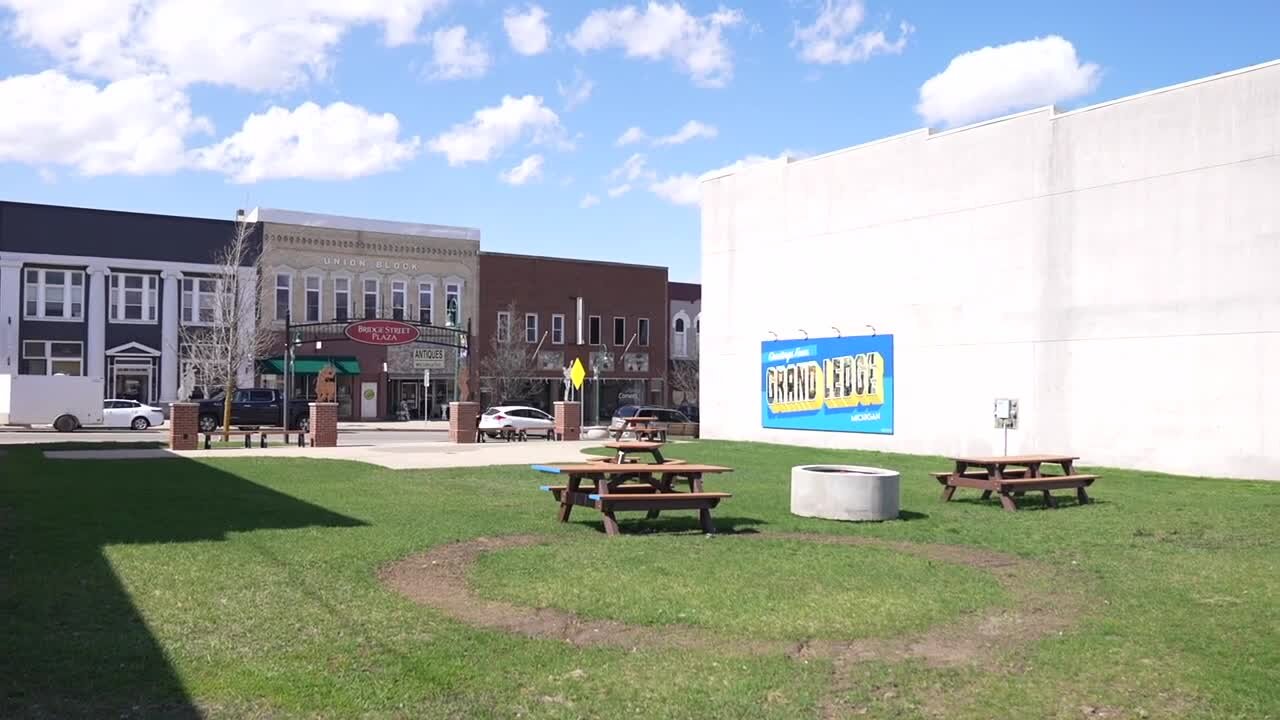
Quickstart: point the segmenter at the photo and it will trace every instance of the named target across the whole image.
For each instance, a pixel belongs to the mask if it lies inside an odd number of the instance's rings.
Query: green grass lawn
[[[944,504],[928,471],[947,467],[938,459],[701,441],[669,448],[670,456],[734,466],[739,471],[706,484],[735,494],[716,510],[717,538],[705,538],[688,511],[654,522],[623,515],[624,538],[605,539],[595,513],[577,508],[571,524],[556,524],[544,477],[521,467],[405,472],[346,462],[247,458],[94,462],[46,461],[33,448],[7,448],[0,465],[0,717],[721,718],[819,718],[829,711],[866,718],[1280,718],[1280,484],[1207,480],[1108,470],[1093,488],[1094,505],[1007,513],[969,493]],[[483,554],[469,577],[480,596],[648,626],[694,626],[732,638],[889,637],[1000,610],[1013,602],[984,569],[930,560],[878,546],[822,545],[767,537],[792,532],[856,535],[898,542],[951,545],[1017,556],[1038,568],[1029,580],[1052,602],[1056,588],[1079,616],[1059,632],[1003,650],[984,663],[937,667],[915,659],[875,658],[849,666],[834,687],[831,661],[765,654],[735,655],[709,649],[584,648],[464,625],[381,586],[379,568],[443,543],[510,534],[544,534],[552,543]],[[904,521],[847,525],[794,517],[787,512],[789,467],[812,461],[887,466],[902,471]]]

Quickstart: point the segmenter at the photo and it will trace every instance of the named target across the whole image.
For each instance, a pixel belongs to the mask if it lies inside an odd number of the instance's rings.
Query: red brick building
[[[667,403],[666,375],[668,364],[668,269],[659,267],[481,252],[479,259],[479,326],[487,329],[475,341],[474,355],[480,363],[482,403],[523,402],[549,410],[552,402],[563,398],[563,369],[579,358],[588,372],[581,393],[585,420],[608,419],[620,404]],[[528,399],[496,397],[491,358],[516,341],[537,352],[527,373],[536,381]]]

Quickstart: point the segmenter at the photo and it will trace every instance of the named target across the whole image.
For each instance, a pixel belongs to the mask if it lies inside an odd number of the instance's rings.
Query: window
[[[313,275],[305,276],[305,321],[310,322],[320,322],[322,314],[322,277]]]
[[[153,275],[111,273],[110,278],[110,317],[113,322],[134,323],[153,323],[157,320],[159,278]]]
[[[31,375],[83,375],[83,363],[82,342],[36,341],[23,341],[21,373]]]
[[[182,295],[181,310],[183,322],[189,324],[204,325],[211,324],[217,321],[219,316],[217,297],[219,290],[220,281],[212,278],[182,278]]]
[[[277,273],[275,285],[275,319],[279,321],[283,321],[287,319],[290,313],[291,306],[292,284],[292,275],[289,273]]]
[[[426,324],[433,324],[433,284],[428,282],[421,282],[418,287],[419,322]]]
[[[626,320],[622,317],[615,317],[613,320],[613,344],[616,346],[625,346],[627,341],[626,334]]]
[[[457,327],[460,323],[461,285],[457,283],[450,283],[446,285],[446,324],[451,327]]]
[[[551,339],[553,344],[564,344],[564,330],[565,316],[562,314],[552,314]]]
[[[599,345],[601,341],[601,316],[590,316],[589,320],[588,341],[590,345]]]
[[[640,318],[638,321],[638,344],[642,347],[647,347],[650,342],[650,323],[648,318]]]
[[[696,353],[699,350],[700,346],[700,315],[695,319],[694,324],[695,335],[694,342],[694,349]]]
[[[349,319],[350,305],[350,279],[345,277],[337,277],[333,279],[334,287],[334,316],[336,320],[345,321]]]
[[[509,312],[502,311],[497,313],[496,337],[498,342],[506,342],[509,340],[510,326],[510,316]]]
[[[677,357],[685,357],[687,353],[686,326],[686,319],[682,316],[677,316],[674,321],[673,325],[674,331],[674,341],[673,354]]]
[[[363,282],[363,313],[365,319],[373,319],[377,317],[380,308],[379,287],[379,281],[376,279],[365,279]]]
[[[53,319],[82,320],[84,315],[84,273],[79,271],[47,269],[26,269],[25,274],[25,317],[29,319]]]
[[[527,343],[537,343],[539,338],[538,335],[538,315],[530,313],[525,315],[525,338]]]
[[[406,315],[407,297],[407,283],[403,281],[393,281],[391,285],[392,307],[393,318],[397,320],[404,320]]]

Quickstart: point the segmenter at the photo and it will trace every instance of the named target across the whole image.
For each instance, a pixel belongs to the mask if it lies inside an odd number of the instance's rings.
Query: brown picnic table
[[[703,491],[703,475],[732,472],[731,467],[686,463],[647,463],[597,462],[565,465],[534,465],[533,469],[545,473],[565,475],[565,485],[541,486],[543,490],[551,492],[559,504],[558,516],[559,522],[568,522],[572,508],[576,505],[594,508],[603,514],[606,535],[619,535],[615,512],[646,510],[648,518],[657,518],[661,510],[697,509],[702,530],[707,533],[714,533],[710,512],[722,500],[733,496],[728,493]],[[685,492],[676,489],[675,485],[680,479],[688,480],[689,490]]]
[[[622,425],[616,430],[615,441],[623,441],[626,432],[631,432],[637,441],[656,440],[660,435],[665,437],[665,430],[659,426],[657,418],[650,416],[635,416],[622,419]]]
[[[655,441],[617,441],[605,443],[604,447],[617,451],[616,452],[613,462],[627,462],[631,455],[645,453],[651,455],[655,464],[663,464],[667,462],[660,451],[664,443]]]
[[[947,458],[955,463],[954,471],[933,473],[934,477],[943,485],[942,499],[950,502],[957,488],[963,487],[982,490],[982,500],[997,494],[1005,511],[1015,511],[1017,507],[1014,497],[1021,496],[1030,491],[1041,491],[1047,507],[1057,507],[1057,502],[1050,491],[1058,489],[1075,489],[1078,502],[1086,505],[1090,500],[1085,488],[1098,479],[1097,475],[1075,474],[1073,465],[1078,456],[1047,454],[1029,454],[1012,456],[965,456]],[[1041,471],[1045,465],[1061,467],[1061,474],[1046,474]]]

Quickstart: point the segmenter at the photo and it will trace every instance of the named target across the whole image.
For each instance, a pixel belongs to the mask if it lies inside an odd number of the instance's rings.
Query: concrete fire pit
[[[900,508],[900,473],[879,468],[839,465],[808,465],[792,467],[791,480],[791,512],[799,516],[851,521],[875,521],[897,519]]]

